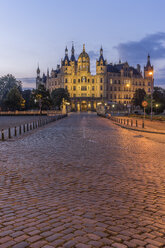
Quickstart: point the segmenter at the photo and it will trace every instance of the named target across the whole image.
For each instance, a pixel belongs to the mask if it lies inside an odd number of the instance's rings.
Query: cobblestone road
[[[0,143],[1,176],[0,181],[0,248],[12,247],[17,248],[29,247],[40,248],[62,247],[66,248],[73,247],[79,248],[102,247],[106,248],[111,247],[121,248],[128,247],[145,247],[149,248],[160,247],[165,247],[165,160],[164,156],[165,144],[147,139],[138,133],[119,128],[106,119],[100,118],[93,114],[72,114],[67,118],[60,120],[19,139]]]

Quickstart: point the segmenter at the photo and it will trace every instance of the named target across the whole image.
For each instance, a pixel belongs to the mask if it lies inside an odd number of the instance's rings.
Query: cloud
[[[33,77],[29,78],[18,78],[16,79],[21,81],[23,85],[23,89],[32,89],[36,87],[35,80],[37,80]]]
[[[134,64],[135,63],[142,63],[146,61],[146,57],[148,53],[151,55],[151,59],[155,60],[160,59],[165,59],[165,33],[163,32],[158,32],[154,34],[150,34],[138,41],[129,41],[126,43],[121,43],[117,46],[115,47],[118,51],[120,58]]]

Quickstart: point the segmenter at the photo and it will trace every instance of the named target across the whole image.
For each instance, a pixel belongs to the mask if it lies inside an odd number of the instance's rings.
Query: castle
[[[103,102],[110,102],[122,105],[130,105],[132,99],[136,89],[141,88],[145,90],[147,94],[151,94],[153,87],[154,82],[153,77],[153,67],[150,62],[150,56],[148,55],[147,63],[144,69],[144,76],[142,73],[140,65],[138,63],[137,68],[132,67],[126,62],[122,63],[120,60],[118,64],[106,63],[108,62],[104,59],[102,46],[100,50],[100,55],[96,63],[96,75],[92,75],[90,71],[90,58],[88,54],[85,50],[85,45],[83,45],[83,50],[76,61],[75,55],[75,51],[73,43],[71,50],[71,55],[69,59],[68,50],[66,46],[64,59],[61,61],[61,65],[57,65],[57,69],[53,69],[49,75],[49,70],[47,71],[47,75],[43,74],[40,78],[40,70],[38,66],[37,70],[36,87],[37,89],[40,84],[42,84],[51,92],[58,88],[63,88],[67,89],[70,95],[71,99],[71,109],[79,111],[95,110],[98,103]]]

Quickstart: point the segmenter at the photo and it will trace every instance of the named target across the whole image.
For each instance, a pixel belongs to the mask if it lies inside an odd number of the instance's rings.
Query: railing
[[[111,116],[110,119],[115,122],[121,125],[130,127],[134,128],[133,127],[139,128],[137,127],[141,128],[144,128],[144,120],[135,120],[122,117],[124,118],[114,117]]]
[[[30,110],[26,111],[0,111],[0,116],[3,116],[8,115],[8,116],[12,115],[16,116],[23,115],[50,115],[61,114],[61,111],[59,110],[42,110],[41,112],[38,110]]]
[[[43,126],[47,124],[58,120],[63,118],[67,116],[67,114],[64,115],[60,114],[62,115],[58,115],[51,117],[49,117],[45,119],[39,119],[35,121],[32,121],[28,123],[24,124],[20,124],[20,125],[16,127],[16,126],[11,128],[10,126],[8,129],[2,129],[1,132],[1,138],[0,140],[3,141],[10,139],[13,137],[17,137],[19,135],[25,134],[25,133],[38,128]]]

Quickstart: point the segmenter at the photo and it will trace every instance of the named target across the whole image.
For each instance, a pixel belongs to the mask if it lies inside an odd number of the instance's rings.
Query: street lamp
[[[156,115],[157,113],[157,109],[158,111],[159,104],[157,104],[155,105],[156,109]]]

